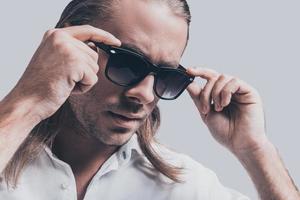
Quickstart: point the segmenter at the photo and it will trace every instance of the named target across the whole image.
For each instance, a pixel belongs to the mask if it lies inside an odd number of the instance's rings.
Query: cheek
[[[111,103],[116,102],[119,97],[121,93],[121,91],[112,83],[102,74],[98,73],[98,81],[92,89],[91,92],[92,96],[97,99],[97,102],[103,104],[101,103],[109,102]]]
[[[92,94],[101,98],[102,99],[112,95],[109,93],[116,94],[116,89],[112,82],[107,79],[105,75],[105,70],[107,62],[107,57],[100,54],[98,60],[99,70],[97,74],[98,78],[98,82],[95,85],[91,91],[91,93],[94,93]]]
[[[95,99],[97,99],[95,103],[101,104],[112,103],[117,103],[123,91],[124,90],[120,87],[116,85],[106,78],[105,73],[105,67],[102,66],[104,65],[99,65],[101,66],[97,74],[98,78],[98,81],[94,86],[89,93]]]
[[[108,57],[102,56],[100,53],[98,61],[99,70],[97,74],[98,78],[98,84],[99,82],[108,81],[105,76],[105,70],[108,59],[106,58]]]

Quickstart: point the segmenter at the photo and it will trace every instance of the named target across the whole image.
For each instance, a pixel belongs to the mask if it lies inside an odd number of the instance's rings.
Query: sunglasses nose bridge
[[[153,90],[154,86],[154,83],[155,81],[153,76],[152,78],[150,73],[144,77],[141,81],[134,85],[128,88],[127,89],[125,95],[133,99],[136,99],[139,103],[144,104],[149,104],[149,103],[154,101],[155,97],[155,94]]]
[[[160,69],[159,67],[152,63],[148,63],[150,62],[147,63],[149,68],[150,68],[148,76],[149,75],[153,75],[155,79],[158,73],[159,73]]]

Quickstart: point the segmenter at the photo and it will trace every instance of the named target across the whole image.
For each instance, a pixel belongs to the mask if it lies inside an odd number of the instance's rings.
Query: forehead
[[[154,63],[158,63],[162,62],[167,63],[179,63],[181,57],[186,44],[187,34],[187,24],[184,18],[174,15],[167,4],[149,0],[121,0],[116,7],[109,25],[105,25],[105,29],[113,34],[125,44],[128,44],[138,49]]]

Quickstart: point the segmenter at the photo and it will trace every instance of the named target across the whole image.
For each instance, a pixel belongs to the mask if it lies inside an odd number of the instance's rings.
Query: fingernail
[[[223,107],[219,104],[215,104],[215,109],[217,112],[221,111]]]
[[[121,46],[122,44],[122,42],[118,39],[117,38],[118,45]]]
[[[222,111],[223,107],[221,106],[218,107],[218,112]]]

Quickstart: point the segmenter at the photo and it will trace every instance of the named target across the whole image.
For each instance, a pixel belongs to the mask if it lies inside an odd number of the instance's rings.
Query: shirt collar
[[[116,152],[105,161],[100,169],[97,173],[94,178],[97,179],[101,178],[103,175],[113,170],[118,170],[120,167],[125,166],[133,159],[137,156],[145,157],[138,143],[137,136],[136,134],[133,134],[131,138],[124,144],[119,148],[117,152]],[[45,146],[45,151],[48,156],[54,165],[56,167],[60,167],[58,168],[62,169],[68,173],[68,168],[70,173],[71,169],[69,165],[58,158],[55,155],[48,146]]]
[[[145,156],[144,155],[140,147],[138,141],[137,136],[138,135],[134,134],[132,136],[126,143],[122,145],[116,153],[119,159],[125,161],[129,161],[132,157],[132,152],[134,152],[141,156]],[[45,148],[45,152],[50,156],[50,158],[58,159],[55,155],[47,145],[45,145],[44,150]]]
[[[132,136],[125,144],[120,147],[120,151],[119,152],[125,151],[127,157],[130,158],[131,156],[132,151],[134,151],[139,154],[142,155],[144,155],[140,147],[138,141],[137,136],[138,135],[134,134]],[[123,152],[122,154],[124,154]]]

